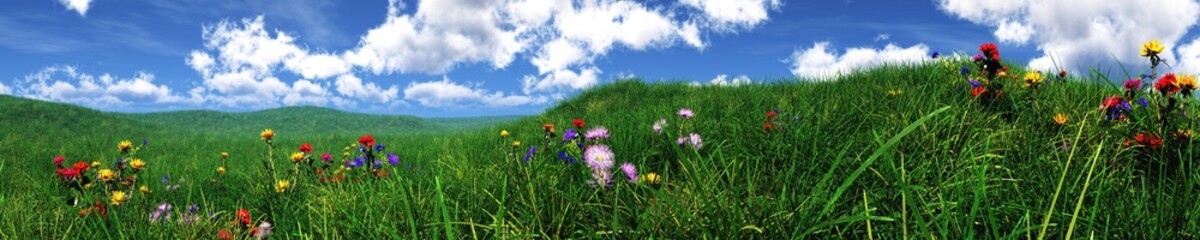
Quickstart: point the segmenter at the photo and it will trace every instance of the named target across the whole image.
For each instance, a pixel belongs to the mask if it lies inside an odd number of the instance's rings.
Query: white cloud
[[[304,53],[285,62],[285,67],[292,72],[297,74],[304,78],[315,79],[322,79],[343,74],[350,72],[351,66],[341,58],[339,56],[327,54],[310,54]]]
[[[803,78],[818,79],[827,79],[835,76],[886,64],[903,64],[918,63],[929,60],[928,47],[923,44],[919,44],[904,48],[895,45],[889,44],[882,49],[864,48],[849,48],[840,55],[830,51],[829,42],[816,42],[812,48],[794,51],[788,61],[792,64],[791,72],[795,75]]]
[[[706,15],[710,22],[715,24],[718,29],[728,29],[734,27],[749,27],[754,26],[768,19],[768,10],[777,9],[782,5],[779,0],[682,0],[679,2],[686,6],[693,7],[702,10]]]
[[[417,102],[424,106],[441,108],[446,107],[458,108],[461,107],[478,107],[482,106],[491,107],[506,107],[544,103],[548,100],[544,97],[537,97],[513,95],[506,95],[501,92],[497,92],[489,93],[484,90],[471,88],[451,82],[447,78],[440,81],[435,81],[415,83],[409,85],[404,91],[405,99],[412,100]]]
[[[11,94],[11,90],[5,85],[2,83],[0,83],[0,94]]]
[[[324,106],[329,102],[331,98],[337,98],[331,96],[323,87],[307,80],[299,80],[294,83],[290,91],[283,96],[283,103],[286,105],[303,105]]]
[[[728,76],[724,74],[720,74],[708,83],[712,85],[723,86],[738,86],[752,83],[751,79],[747,75],[742,75],[735,77],[732,79],[728,79]]]
[[[0,93],[10,93],[26,97],[44,100],[73,103],[93,107],[108,107],[123,108],[134,104],[161,105],[175,105],[195,103],[198,99],[181,97],[172,93],[168,86],[154,84],[154,75],[146,72],[139,72],[130,78],[121,78],[108,74],[98,76],[79,72],[73,67],[48,67],[19,79],[12,90],[0,84]]]
[[[343,95],[359,99],[363,101],[379,103],[386,103],[396,99],[399,91],[396,86],[392,86],[386,89],[380,87],[373,83],[365,83],[358,77],[351,75],[343,75],[337,78],[336,83],[337,91]]]
[[[598,76],[601,72],[598,68],[592,67],[586,67],[577,72],[568,69],[556,70],[547,74],[543,74],[540,78],[536,76],[528,75],[523,78],[524,86],[524,92],[527,94],[537,91],[546,91],[582,89],[595,85],[598,81]]]
[[[80,14],[81,16],[85,16],[87,11],[88,11],[91,0],[58,0],[59,3],[64,5],[68,10],[73,10]]]
[[[889,39],[890,37],[890,35],[885,33],[881,34],[878,34],[875,38],[874,40],[877,42],[881,41],[885,41]]]
[[[1168,47],[1176,45],[1191,27],[1195,25],[1200,14],[1200,4],[1191,0],[1112,1],[1100,0],[1035,1],[1031,0],[1003,1],[974,0],[937,0],[940,9],[949,14],[978,24],[996,28],[995,35],[1003,43],[1019,44],[1030,40],[1044,55],[1030,61],[1029,66],[1039,69],[1056,69],[1055,65],[1068,70],[1076,70],[1088,68],[1107,69],[1111,66],[1118,70],[1113,58],[1126,64],[1139,63],[1134,68],[1149,65],[1138,54],[1138,47],[1147,40],[1160,39]],[[1169,49],[1162,57],[1174,64],[1174,52]]]

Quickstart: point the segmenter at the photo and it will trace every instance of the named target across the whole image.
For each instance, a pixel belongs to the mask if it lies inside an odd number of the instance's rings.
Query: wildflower
[[[568,163],[568,164],[576,162],[575,161],[575,160],[572,156],[568,155],[565,151],[560,151],[558,154],[558,158]]]
[[[327,162],[332,160],[332,155],[331,155],[327,153],[322,153],[321,158],[322,161]]]
[[[220,156],[221,156],[222,159],[227,159],[229,156],[230,155],[226,152],[221,152]]]
[[[373,168],[381,168],[383,165],[383,161],[381,160],[377,160],[372,164]]]
[[[893,89],[895,90],[888,90],[887,93],[890,96],[897,96],[903,94],[903,90],[897,89]]]
[[[695,149],[699,150],[702,146],[703,145],[701,137],[698,133],[691,133],[689,136],[689,142]]]
[[[1180,89],[1176,84],[1176,78],[1173,73],[1166,74],[1155,83],[1154,87],[1161,93],[1169,96],[1170,94],[1178,92]]]
[[[986,92],[987,91],[986,88],[982,87],[974,87],[971,92],[970,95],[973,97],[977,97]]]
[[[78,178],[81,174],[79,171],[71,168],[60,168],[55,171],[57,175],[65,180],[72,180]]]
[[[932,59],[936,59],[940,57],[940,52],[936,51],[934,51],[933,53],[932,51],[931,57]]]
[[[575,128],[582,129],[585,125],[585,124],[584,120],[580,119],[573,119],[572,123]]]
[[[653,131],[654,131],[657,133],[661,134],[663,129],[667,124],[665,119],[660,119],[659,121],[655,122],[652,126]],[[768,118],[770,118],[770,114],[768,114]]]
[[[574,129],[567,129],[564,133],[562,142],[564,142],[564,143],[574,139],[578,137],[577,131]]]
[[[93,161],[90,166],[90,167],[95,168],[97,168],[101,166],[101,163],[98,161]]]
[[[1118,96],[1113,96],[1105,99],[1101,106],[1102,110],[1106,111],[1106,118],[1109,120],[1120,120],[1124,118],[1123,113],[1130,111],[1131,109],[1127,103]]]
[[[240,221],[243,226],[247,226],[251,224],[252,223],[251,219],[251,215],[249,211],[243,208],[240,209],[236,211],[236,215],[237,219],[236,218],[235,223],[239,221]]]
[[[125,193],[121,191],[113,191],[111,194],[110,200],[112,205],[115,206],[120,206],[127,198]]]
[[[216,168],[216,172],[221,175],[223,175],[225,172],[226,171],[225,167],[221,166],[220,166]]]
[[[1163,142],[1161,138],[1154,134],[1138,133],[1134,138],[1137,144],[1141,146],[1156,150],[1161,146]]]
[[[1181,74],[1177,79],[1176,84],[1178,88],[1182,91],[1185,96],[1190,96],[1192,91],[1197,89],[1196,79],[1196,75],[1190,74]]]
[[[364,135],[359,139],[359,143],[369,148],[375,145],[375,139],[370,135]]]
[[[1061,70],[1058,74],[1058,79],[1062,79],[1066,77],[1068,74],[1068,72],[1064,70]]]
[[[87,172],[90,166],[88,163],[84,162],[76,162],[71,168],[81,173]]]
[[[543,129],[547,132],[554,132],[554,128],[553,124],[549,123],[545,123],[543,126]]]
[[[292,154],[290,159],[293,163],[297,163],[301,162],[304,158],[304,153],[300,152],[296,152]]]
[[[97,177],[100,181],[109,182],[114,181],[117,177],[115,172],[109,169],[102,169],[98,171],[98,173]]]
[[[521,143],[520,141],[514,141],[512,144],[513,147],[516,148],[520,147]]]
[[[53,160],[54,165],[57,167],[61,167],[64,161],[65,161],[65,157],[63,156],[56,156]]]
[[[529,160],[536,152],[536,146],[531,146],[531,147],[528,151],[524,156],[522,160],[525,162],[529,162]]]
[[[1138,103],[1143,107],[1149,107],[1149,103],[1147,99],[1144,97],[1139,97]]]
[[[348,168],[352,168],[359,167],[363,166],[363,161],[362,157],[358,157],[351,161],[346,162],[345,166]]]
[[[1141,88],[1141,84],[1142,84],[1140,79],[1130,79],[1125,81],[1124,85],[1124,89],[1127,91],[1136,91],[1136,90]]]
[[[1000,59],[998,50],[997,46],[993,43],[987,43],[982,45],[981,44],[980,49],[981,53],[983,53],[985,57],[989,57],[993,60],[998,60]]]
[[[132,142],[128,140],[122,140],[124,141],[120,141],[118,145],[118,149],[122,152],[127,152],[132,146]]]
[[[1039,72],[1035,71],[1030,71],[1032,72],[1027,72],[1024,76],[1024,85],[1027,87],[1032,87],[1036,88],[1039,85],[1044,81],[1044,78]]]
[[[253,237],[257,239],[264,239],[268,237],[270,235],[271,231],[272,224],[266,221],[264,221],[260,223],[260,224],[252,233]]]
[[[960,74],[964,76],[968,75],[970,72],[970,67],[966,66],[962,66],[960,70]]]
[[[982,83],[978,81],[972,79],[967,82],[973,87],[977,87],[976,88],[981,86],[982,84]]]
[[[1159,40],[1155,39],[1155,40],[1150,41],[1143,44],[1140,50],[1140,55],[1144,57],[1148,57],[1155,56],[1160,53],[1163,52],[1164,48],[1161,44]]]
[[[268,129],[263,130],[260,134],[260,135],[262,139],[270,141],[275,135],[275,132],[271,129],[268,128]]]
[[[510,135],[508,131],[507,130],[503,130],[500,132],[500,136],[503,138],[508,138]]]
[[[653,172],[651,172],[644,175],[640,178],[642,181],[644,183],[652,185],[656,185],[660,183],[661,181],[661,177],[657,174]]]
[[[763,130],[766,131],[770,131],[774,129],[774,125],[770,122],[765,122],[763,125]]]
[[[300,144],[299,151],[304,153],[306,154],[310,154],[312,151],[313,150],[311,145],[309,143],[305,143],[301,145]]]
[[[139,189],[140,192],[144,194],[146,194],[151,192],[148,186],[146,185],[142,185]]]
[[[766,118],[769,120],[774,118],[778,116],[778,111],[776,110],[772,110],[774,111],[770,111],[766,114]]]
[[[636,166],[631,163],[626,162],[620,165],[621,170],[625,173],[629,182],[637,182],[638,178]]]
[[[385,146],[384,144],[379,144],[375,145],[375,151],[380,152],[384,151],[386,147]]]
[[[168,203],[163,203],[158,205],[155,211],[152,212],[150,216],[150,223],[157,223],[159,219],[170,220],[171,216],[171,212],[172,206]]]
[[[135,169],[141,170],[145,166],[145,162],[143,160],[135,158],[130,162],[130,166]]]
[[[386,155],[387,160],[390,165],[394,166],[399,164],[399,157],[396,155],[390,153]]]
[[[977,62],[981,61],[985,58],[984,57],[982,54],[977,54],[972,57],[972,61]]]
[[[1057,125],[1064,126],[1069,122],[1069,119],[1067,115],[1061,113],[1057,113],[1053,118],[1053,122]]]
[[[233,235],[229,230],[223,229],[217,234],[217,238],[220,240],[231,240],[233,239]]]
[[[589,130],[585,133],[584,138],[587,140],[591,141],[599,139],[605,139],[609,138],[609,134],[606,128],[604,127],[598,127]]]
[[[614,154],[607,145],[599,144],[589,147],[584,154],[584,159],[586,164],[593,169],[604,170],[610,169],[614,163]]]
[[[278,180],[275,187],[277,193],[282,193],[286,191],[287,191],[290,186],[290,182],[287,180]]]
[[[686,108],[681,108],[677,113],[679,116],[690,119],[691,118],[694,116],[694,112],[690,109]]]

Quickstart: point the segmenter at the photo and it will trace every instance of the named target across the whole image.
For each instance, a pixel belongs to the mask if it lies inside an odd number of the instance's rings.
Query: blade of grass
[[[1075,227],[1076,221],[1084,199],[1087,194],[1087,190],[1090,185],[1092,175],[1096,165],[1096,162],[1104,146],[1104,142],[1102,139],[1100,143],[1101,144],[1097,145],[1096,151],[1092,159],[1087,176],[1085,178],[1084,185],[1076,204],[1074,210],[1068,229],[1065,239],[1070,240]]]
[[[1066,163],[1063,168],[1059,181],[1050,203],[1051,204],[1043,219],[1041,229],[1037,239],[1040,240],[1044,239],[1054,210],[1057,199],[1060,194],[1071,163],[1076,152],[1079,140],[1081,138],[1083,129],[1087,124],[1087,119],[1086,117],[1080,125],[1077,131],[1075,139],[1072,143],[1072,147]]]

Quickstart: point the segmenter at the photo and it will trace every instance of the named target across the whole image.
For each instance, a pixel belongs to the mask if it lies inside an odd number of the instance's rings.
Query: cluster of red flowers
[[[774,111],[769,111],[766,115],[766,119],[767,119],[763,126],[764,131],[769,131],[776,130],[776,125],[772,124],[772,120],[779,115],[778,111],[776,110],[772,110]]]
[[[1134,138],[1126,140],[1124,144],[1128,147],[1129,146],[1139,146],[1155,150],[1159,149],[1163,144],[1163,139],[1156,135],[1152,133],[1138,133]]]
[[[1176,76],[1172,73],[1167,73],[1155,83],[1154,87],[1161,93],[1169,97],[1173,94],[1177,93],[1181,90],[1176,83]]]

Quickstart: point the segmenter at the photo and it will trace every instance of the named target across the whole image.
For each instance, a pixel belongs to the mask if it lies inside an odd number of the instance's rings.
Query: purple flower
[[[188,209],[187,207],[188,212],[192,214],[196,214],[200,209],[200,206],[195,204],[188,205]]]
[[[589,185],[593,187],[601,187],[601,188],[609,186],[612,182],[612,173],[607,170],[593,169],[593,176],[594,180],[589,181]]]
[[[690,119],[691,118],[694,116],[694,112],[690,109],[686,108],[681,108],[677,113],[679,116]]]
[[[661,134],[664,126],[668,125],[667,124],[665,119],[660,119],[660,120],[654,123],[652,127],[652,128],[656,133]]]
[[[981,54],[977,54],[973,56],[972,59],[975,62],[982,61],[984,58],[985,57]]]
[[[605,139],[609,138],[609,135],[607,129],[601,126],[601,127],[591,129],[586,132],[584,136],[586,140],[593,141],[599,139]]]
[[[170,180],[170,179],[169,175],[166,175],[162,177],[161,180],[162,183],[167,184]]]
[[[331,155],[327,153],[323,153],[321,157],[321,160],[327,162],[332,160],[332,155]]]
[[[563,141],[564,143],[574,139],[578,137],[578,135],[575,129],[569,128],[564,132],[562,143]]]
[[[695,149],[699,150],[702,146],[703,145],[701,137],[698,133],[691,133],[689,136],[689,142]]]
[[[393,166],[395,166],[399,164],[399,157],[396,155],[389,153],[387,156],[388,163]]]
[[[575,162],[575,160],[572,156],[568,155],[565,151],[560,151],[558,154],[559,159],[560,159],[568,163],[569,164],[571,164]]]
[[[358,157],[351,161],[350,161],[345,164],[347,168],[352,168],[359,167],[363,166],[363,161],[362,157]]]
[[[933,59],[935,59],[939,58],[940,54],[941,53],[937,51],[933,51],[935,52],[932,52],[931,57]]]
[[[156,210],[152,212],[149,219],[151,223],[157,223],[161,219],[170,220],[171,216],[171,212],[172,206],[168,203],[163,203],[158,206]]]
[[[968,82],[971,86],[975,87],[979,87],[981,86],[981,82],[974,80],[969,80]]]
[[[614,154],[607,145],[599,144],[588,147],[584,154],[584,162],[590,167],[596,170],[608,171],[614,164]]]
[[[531,146],[531,147],[525,155],[524,154],[523,161],[527,163],[532,156],[536,153],[536,146]]]
[[[631,182],[637,182],[638,180],[637,170],[636,166],[631,163],[627,162],[621,164],[620,167],[627,177],[628,181]]]
[[[1148,100],[1144,97],[1140,97],[1138,101],[1141,106],[1144,107],[1149,107],[1150,104],[1149,104]]]
[[[380,152],[378,151],[383,151],[385,148],[386,147],[382,144],[376,144],[375,147],[375,151]]]
[[[677,144],[680,145],[682,145],[686,143],[688,139],[685,137],[679,137],[677,140]]]
[[[143,145],[148,145],[148,140],[144,138],[143,141]]]
[[[965,76],[966,75],[968,75],[970,71],[970,68],[968,66],[964,66],[960,69],[960,73]]]
[[[381,168],[383,165],[384,164],[382,160],[376,160],[373,164],[373,168]]]
[[[258,228],[253,237],[257,239],[266,239],[271,233],[271,229],[272,225],[270,222],[266,221],[262,221],[258,227],[256,228]]]

